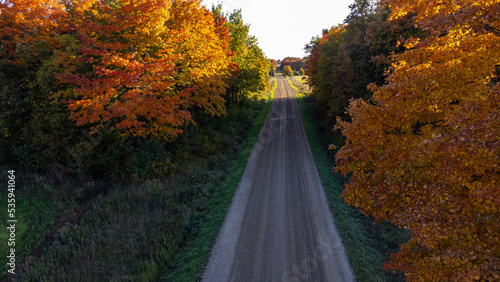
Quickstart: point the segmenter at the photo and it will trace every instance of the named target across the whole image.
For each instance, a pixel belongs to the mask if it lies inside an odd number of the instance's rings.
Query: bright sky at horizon
[[[348,6],[354,2],[353,0],[336,0],[332,1],[316,0],[301,1],[295,0],[202,0],[203,4],[211,9],[212,4],[223,3],[223,10],[227,12],[231,12],[235,9],[242,9],[243,19],[246,24],[250,24],[250,34],[258,38],[259,45],[263,50],[268,58],[277,60],[282,59],[288,56],[299,57],[304,57],[306,54],[303,48],[310,41],[313,36],[319,36],[323,29],[331,27],[343,22],[349,12]]]

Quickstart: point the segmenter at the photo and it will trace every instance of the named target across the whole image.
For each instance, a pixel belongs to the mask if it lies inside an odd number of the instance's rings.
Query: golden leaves
[[[380,220],[387,218],[394,223],[411,228],[413,236],[397,255],[393,255],[385,269],[395,268],[405,272],[407,280],[465,280],[471,277],[491,277],[500,271],[499,247],[496,234],[500,234],[499,220],[500,190],[500,140],[500,94],[498,80],[493,80],[498,74],[497,67],[500,63],[500,38],[496,32],[485,29],[484,18],[499,9],[499,1],[485,1],[489,6],[481,8],[470,1],[454,1],[447,7],[440,1],[411,1],[395,0],[386,2],[393,5],[393,19],[409,13],[417,13],[417,23],[437,33],[425,39],[411,39],[406,42],[407,51],[397,56],[386,85],[369,87],[374,92],[372,104],[357,100],[352,101],[348,110],[352,122],[339,122],[338,126],[346,137],[346,144],[337,154],[337,170],[345,174],[352,173],[343,195],[349,203],[361,208],[366,213]],[[499,26],[492,16],[488,18],[488,26]]]
[[[0,41],[2,57],[15,64],[26,64],[31,61],[46,59],[47,52],[43,52],[53,46],[57,46],[58,42],[53,33],[66,31],[67,27],[64,23],[65,16],[64,7],[58,0],[35,0],[31,1],[19,0],[11,0],[0,3]]]
[[[112,120],[116,128],[127,134],[145,137],[159,137],[165,140],[172,140],[183,131],[178,128],[192,118],[188,110],[195,105],[204,108],[211,115],[224,114],[224,101],[221,96],[226,86],[225,81],[231,61],[231,53],[228,48],[227,28],[217,24],[212,14],[201,7],[199,1],[139,0],[130,1],[124,0],[118,5],[102,1],[92,3],[75,1],[69,13],[68,23],[74,26],[74,37],[79,38],[82,48],[65,48],[58,51],[59,61],[64,62],[68,73],[57,75],[61,82],[66,83],[71,91],[62,91],[55,97],[65,99],[71,112],[71,117],[78,125],[91,124],[96,129],[102,122]]]
[[[448,30],[453,27],[459,25],[467,25],[472,29],[483,33],[488,33],[494,30],[498,33],[498,23],[497,16],[500,11],[500,2],[497,0],[488,0],[474,1],[464,0],[442,1],[429,1],[419,0],[415,1],[395,0],[385,0],[383,2],[388,4],[392,9],[391,20],[401,18],[409,14],[415,14],[416,22],[418,26],[431,31],[437,34],[444,30]]]

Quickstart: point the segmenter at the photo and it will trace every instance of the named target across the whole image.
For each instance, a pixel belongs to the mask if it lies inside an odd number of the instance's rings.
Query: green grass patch
[[[305,84],[307,82],[306,79],[307,76],[305,75],[300,75],[296,76],[293,76],[293,79],[297,80],[300,83]]]
[[[290,79],[287,79],[287,80],[291,86],[295,91],[300,92],[300,89],[294,85]],[[301,94],[303,93],[296,93],[300,95]]]
[[[351,265],[358,281],[404,281],[402,275],[395,275],[384,271],[382,267],[384,262],[388,259],[388,253],[392,253],[397,251],[399,245],[407,240],[406,233],[387,223],[382,224],[378,223],[374,223],[372,219],[363,215],[356,209],[344,203],[344,200],[340,196],[345,184],[346,179],[332,171],[335,162],[327,156],[327,144],[322,143],[322,134],[317,130],[316,126],[317,122],[312,118],[311,112],[314,110],[311,101],[310,96],[305,95],[297,98],[308,141],[329,203],[330,209],[335,219],[337,228],[340,234],[347,251]]]
[[[301,98],[305,95],[307,95],[311,92],[310,91],[309,87],[305,84],[305,80],[304,79],[303,81],[301,76],[295,76],[287,79],[289,82],[291,86],[296,92],[296,96],[297,98]]]
[[[278,84],[275,78],[274,77],[272,84],[270,92],[268,98],[269,99],[272,101],[274,98],[276,89],[277,89]]]
[[[5,245],[0,248],[0,280],[6,280],[7,274],[7,258],[8,252],[11,248],[15,248],[16,263],[16,267],[20,265],[20,260],[31,254],[31,251],[43,242],[44,234],[48,233],[56,222],[61,211],[58,205],[53,201],[51,187],[47,184],[42,184],[44,181],[35,181],[23,171],[16,171],[14,175],[16,176],[16,181],[14,194],[15,203],[8,209],[14,209],[13,214],[15,218],[10,218],[8,213],[7,200],[8,192],[6,188],[0,195],[0,200],[2,212],[0,214],[0,242]],[[15,240],[10,242],[16,245],[7,245],[10,233],[6,227],[11,223],[7,223],[8,219],[18,220],[15,223]],[[7,183],[7,169],[3,169],[0,178],[2,182]],[[37,193],[33,193],[36,189]]]

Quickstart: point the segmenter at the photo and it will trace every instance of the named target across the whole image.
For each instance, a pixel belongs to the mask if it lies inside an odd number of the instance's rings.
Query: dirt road
[[[294,91],[285,79],[278,77],[278,86],[270,112],[249,160],[248,164],[216,242],[203,277],[203,281],[352,281],[354,278],[343,245],[335,228],[305,135]]]

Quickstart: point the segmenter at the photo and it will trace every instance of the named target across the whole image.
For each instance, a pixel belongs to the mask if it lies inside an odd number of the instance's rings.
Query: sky
[[[301,58],[305,56],[304,46],[309,43],[312,37],[321,35],[323,29],[331,27],[343,22],[349,12],[348,6],[354,2],[354,0],[243,0],[203,0],[202,3],[210,9],[212,4],[223,3],[223,11],[230,12],[236,9],[242,9],[243,19],[245,23],[250,24],[250,34],[258,38],[259,45],[268,58],[278,60],[289,56]]]

